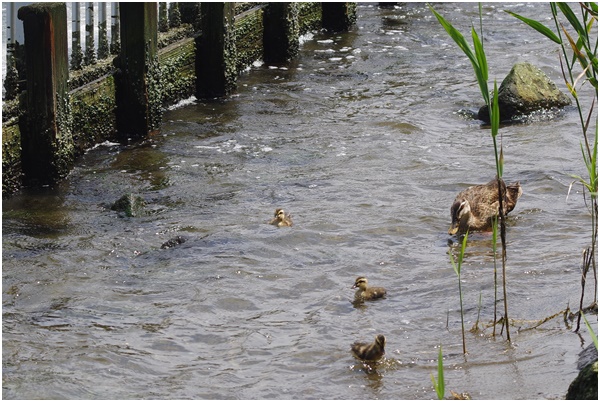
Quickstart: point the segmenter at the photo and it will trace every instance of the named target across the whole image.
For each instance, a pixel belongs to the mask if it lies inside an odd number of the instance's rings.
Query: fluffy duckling
[[[274,217],[269,223],[276,226],[281,227],[291,227],[293,224],[291,217],[291,214],[286,214],[284,210],[280,208],[279,208],[275,210]]]
[[[379,334],[375,338],[375,342],[371,343],[356,342],[351,345],[351,351],[355,357],[361,360],[368,361],[376,361],[381,359],[385,353],[385,347],[386,339],[384,335]]]
[[[491,230],[493,217],[498,215],[499,208],[497,179],[493,179],[487,184],[472,186],[460,192],[455,199],[451,209],[452,224],[448,232],[450,235],[459,234],[463,234],[468,231],[486,231]],[[506,185],[503,180],[500,180],[503,191],[506,195],[506,202],[502,203],[505,216],[514,209],[518,200],[522,194],[522,189],[519,182],[510,185]]]
[[[386,294],[386,290],[382,287],[368,287],[368,281],[366,277],[360,276],[359,275],[351,289],[358,289],[355,294],[355,299],[360,300],[373,300],[384,297]]]

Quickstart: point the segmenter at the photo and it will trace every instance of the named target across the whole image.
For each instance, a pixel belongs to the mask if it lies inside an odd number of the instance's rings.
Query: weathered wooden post
[[[50,184],[67,175],[73,165],[74,157],[74,150],[70,124],[68,89],[68,75],[67,16],[65,3],[35,3],[18,9],[18,18],[23,21],[25,40],[26,77],[25,114],[20,123],[22,156],[21,160],[26,184]]]
[[[181,23],[188,23],[193,24],[195,28],[199,28],[200,7],[200,3],[194,2],[182,2],[178,4],[179,9],[181,16]]]
[[[324,3],[322,5],[322,25],[324,29],[334,32],[338,32],[347,31],[356,21],[356,3],[344,2]]]
[[[281,2],[271,3],[264,9],[263,20],[263,41],[264,53],[263,58],[266,63],[277,63],[286,62],[296,57],[299,51],[299,34],[298,7],[297,3]]]
[[[115,60],[115,66],[119,69],[115,75],[116,99],[117,109],[116,114],[117,130],[122,140],[144,138],[149,134],[158,129],[162,118],[160,84],[160,75],[157,50],[157,3],[149,3],[123,2],[119,4],[121,20],[120,25],[121,50],[119,56]]]
[[[231,94],[237,87],[236,52],[234,22],[234,3],[202,2],[201,7],[201,29],[202,33],[196,40],[196,97],[200,99],[219,97]]]

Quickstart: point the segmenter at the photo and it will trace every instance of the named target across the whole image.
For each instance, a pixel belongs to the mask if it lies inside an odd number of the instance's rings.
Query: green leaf
[[[437,394],[439,399],[441,400],[444,398],[445,390],[445,383],[444,374],[443,361],[442,346],[440,345],[438,357],[438,385],[436,388]],[[596,348],[597,346],[597,340],[596,342]]]
[[[460,276],[460,264],[457,264],[452,253],[452,250],[450,250],[450,257],[451,263],[455,272],[457,276]]]
[[[576,16],[571,9],[568,4],[563,2],[556,3],[557,4],[562,13],[563,13],[572,26],[576,31],[581,38],[586,37],[587,33]]]
[[[499,129],[500,118],[500,114],[498,98],[498,92],[497,83],[495,79],[494,84],[493,97],[492,106],[490,109],[490,118],[492,134],[493,138],[497,136]]]
[[[592,339],[597,350],[598,350],[598,341],[597,336],[594,332],[586,317],[581,313],[584,319],[586,325],[589,332],[592,337]]]
[[[464,256],[467,244],[468,233],[468,229],[463,238],[460,252],[459,257],[459,263],[458,261],[459,266],[463,264],[462,263]]]
[[[562,44],[560,38],[551,30],[544,25],[539,22],[519,15],[513,12],[505,10],[508,13],[524,22],[529,26],[558,44]]]
[[[502,177],[503,175],[503,166],[504,162],[503,149],[502,145],[500,145],[500,153],[498,163],[499,176]]]
[[[488,78],[488,67],[483,45],[478,36],[474,28],[472,28],[472,35],[475,51],[475,53],[479,68],[474,69],[479,86],[486,105],[490,107],[489,91],[487,82]]]
[[[459,47],[465,54],[469,58],[475,70],[480,69],[476,57],[464,38],[462,34],[456,29],[429,5],[430,10],[432,11],[442,26]]]
[[[586,55],[581,52],[582,43],[580,39],[579,41],[578,39],[577,44],[565,28],[561,25],[562,29],[565,34],[574,53],[574,57],[576,57],[579,61],[583,69],[587,68],[588,63],[586,57]]]
[[[488,67],[486,58],[482,42],[476,32],[474,28],[472,28],[472,36],[475,50],[475,54],[482,74],[481,75],[486,82],[488,78]]]

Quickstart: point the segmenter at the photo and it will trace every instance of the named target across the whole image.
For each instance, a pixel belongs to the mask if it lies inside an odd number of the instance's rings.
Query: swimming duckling
[[[351,351],[356,358],[367,361],[373,361],[380,360],[385,353],[384,346],[385,348],[386,339],[384,335],[379,334],[375,338],[375,343],[370,343],[356,342],[351,345]]]
[[[360,276],[359,275],[351,289],[358,289],[355,294],[355,299],[360,300],[373,300],[384,297],[386,294],[386,290],[382,287],[368,287],[368,281],[366,277]]]
[[[283,209],[279,208],[275,210],[274,216],[275,216],[269,223],[273,225],[275,225],[279,227],[285,227],[283,226],[291,227],[293,224],[291,217],[291,214],[286,214]]]
[[[498,186],[497,179],[493,179],[487,184],[472,186],[460,192],[457,196],[451,208],[452,223],[448,232],[450,235],[459,234],[464,234],[467,230],[472,231],[484,231],[491,230],[492,222],[493,217],[498,215],[499,206],[498,197]],[[504,214],[505,216],[514,209],[518,200],[522,194],[522,189],[519,182],[507,186],[501,178],[500,182],[506,195],[506,199],[503,205]]]

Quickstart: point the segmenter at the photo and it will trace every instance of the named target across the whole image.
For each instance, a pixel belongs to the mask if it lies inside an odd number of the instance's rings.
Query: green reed
[[[590,143],[589,129],[596,106],[598,91],[597,71],[598,63],[597,59],[598,35],[593,33],[594,24],[597,30],[598,4],[593,2],[579,2],[580,17],[579,18],[567,3],[550,3],[551,10],[556,32],[537,21],[523,17],[511,11],[506,12],[522,21],[560,46],[561,52],[559,59],[565,83],[576,103],[583,136],[583,140],[580,144],[582,155],[588,178],[577,175],[571,175],[575,180],[571,185],[578,183],[582,185],[585,203],[588,207],[591,215],[591,245],[587,247],[583,254],[582,273],[582,288],[576,332],[579,331],[582,313],[586,278],[588,271],[592,268],[596,279],[596,247],[598,236],[598,186],[597,163],[598,129],[596,124],[593,143]],[[578,86],[582,88],[588,82],[596,91],[587,114],[580,100]],[[559,12],[568,21],[569,29],[560,21]],[[597,305],[597,280],[595,280],[596,288],[594,292],[594,301],[593,305]]]
[[[467,355],[465,336],[464,317],[463,300],[463,296],[461,282],[461,268],[466,248],[467,241],[468,235],[468,231],[464,236],[462,242],[461,248],[456,262],[452,251],[450,251],[450,260],[458,279],[458,284],[460,304],[462,335],[463,354]]]
[[[438,377],[437,382],[433,374],[431,374],[431,380],[436,393],[439,400],[443,400],[445,395],[445,387],[444,372],[443,363],[442,346],[440,345],[438,357]]]
[[[470,47],[463,35],[429,5],[430,9],[436,17],[439,22],[449,35],[470,60],[480,89],[481,94],[489,111],[491,130],[496,168],[496,176],[498,184],[499,202],[499,212],[498,216],[500,227],[500,235],[502,247],[503,288],[504,302],[504,321],[506,324],[507,341],[511,341],[509,328],[508,309],[506,278],[506,226],[504,212],[505,193],[502,191],[503,157],[502,147],[498,148],[497,137],[499,129],[500,117],[498,102],[498,90],[496,81],[494,81],[494,88],[490,95],[487,81],[488,79],[488,66],[482,40],[473,26],[471,30],[471,35],[473,43],[473,48]],[[483,36],[482,10],[480,2],[479,8],[481,38]]]
[[[494,274],[494,301],[493,336],[495,337],[496,333],[497,311],[497,287],[498,289],[497,282],[497,248],[498,220],[495,216],[492,223],[492,250],[493,254]]]
[[[597,351],[598,349],[598,341],[597,336],[593,330],[587,319],[583,313],[579,314],[582,316],[583,316],[584,320],[585,323],[589,333],[596,348]]]

